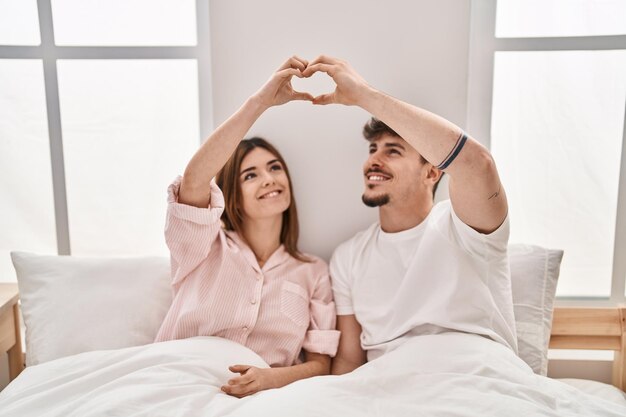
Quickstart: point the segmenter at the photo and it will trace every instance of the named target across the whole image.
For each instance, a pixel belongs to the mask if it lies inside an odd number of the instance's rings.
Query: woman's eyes
[[[257,175],[254,173],[248,173],[243,177],[243,181],[246,181],[255,178]],[[278,171],[282,170],[282,166],[280,164],[276,164],[269,167],[270,171]]]

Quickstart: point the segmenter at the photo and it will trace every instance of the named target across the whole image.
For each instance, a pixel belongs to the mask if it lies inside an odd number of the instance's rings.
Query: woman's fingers
[[[304,71],[308,64],[308,61],[305,60],[299,57],[294,55],[285,61],[278,70],[280,71],[281,70],[289,68],[299,69],[300,71]]]
[[[228,381],[228,385],[233,386],[242,385],[246,385],[253,381],[254,378],[247,374],[243,374],[243,375],[236,377],[233,378]]]
[[[242,374],[246,372],[252,366],[246,365],[242,365],[236,364],[238,365],[229,366],[229,370],[232,372],[238,373]]]
[[[250,385],[251,384],[244,384],[242,385],[226,385],[221,387],[222,391],[226,393],[227,394],[240,397],[241,396],[247,395],[254,392],[254,391]]]
[[[292,100],[299,100],[312,101],[315,99],[314,98],[310,93],[304,92],[294,91],[292,96]]]
[[[276,76],[280,78],[290,78],[294,76],[295,76],[299,78],[303,78],[304,77],[301,71],[297,69],[292,68],[288,68],[276,72]]]

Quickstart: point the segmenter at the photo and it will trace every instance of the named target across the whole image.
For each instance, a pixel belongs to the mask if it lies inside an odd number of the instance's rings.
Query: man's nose
[[[369,155],[367,162],[367,166],[372,167],[378,167],[382,168],[384,164],[383,163],[380,157],[380,153],[376,152],[374,152]]]

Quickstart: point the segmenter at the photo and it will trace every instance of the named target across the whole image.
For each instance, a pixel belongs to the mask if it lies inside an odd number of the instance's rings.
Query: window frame
[[[626,35],[559,37],[495,38],[497,0],[471,0],[468,75],[467,124],[466,128],[489,149],[491,144],[491,126],[495,53],[503,51],[555,51],[578,50],[626,50]],[[625,290],[626,282],[626,257],[619,255],[626,253],[626,111],[624,121],[616,222],[610,297],[557,297],[557,305],[562,306],[611,306],[626,302]]]
[[[0,59],[30,59],[41,60],[43,64],[48,130],[50,148],[57,246],[58,255],[71,255],[65,171],[57,70],[57,60],[113,59],[118,60],[156,59],[160,60],[193,59],[198,63],[198,86],[200,135],[198,143],[213,130],[210,47],[209,2],[205,0],[195,0],[196,14],[197,41],[195,46],[61,46],[55,45],[51,0],[37,0],[38,15],[41,44],[36,46],[22,45],[0,45]]]

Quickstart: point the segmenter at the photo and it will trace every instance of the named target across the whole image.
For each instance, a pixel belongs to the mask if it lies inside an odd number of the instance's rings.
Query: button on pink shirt
[[[156,337],[156,342],[202,335],[223,337],[237,342],[253,350],[272,366],[288,366],[298,363],[301,350],[335,356],[340,334],[335,329],[335,310],[327,264],[321,259],[306,254],[314,262],[306,263],[293,258],[282,246],[260,267],[252,251],[235,232],[222,230],[220,218],[224,209],[224,199],[221,191],[212,180],[209,208],[199,208],[178,203],[178,193],[182,178],[178,177],[168,189],[168,205],[165,232],[166,242],[171,252],[172,284],[174,300]]]

